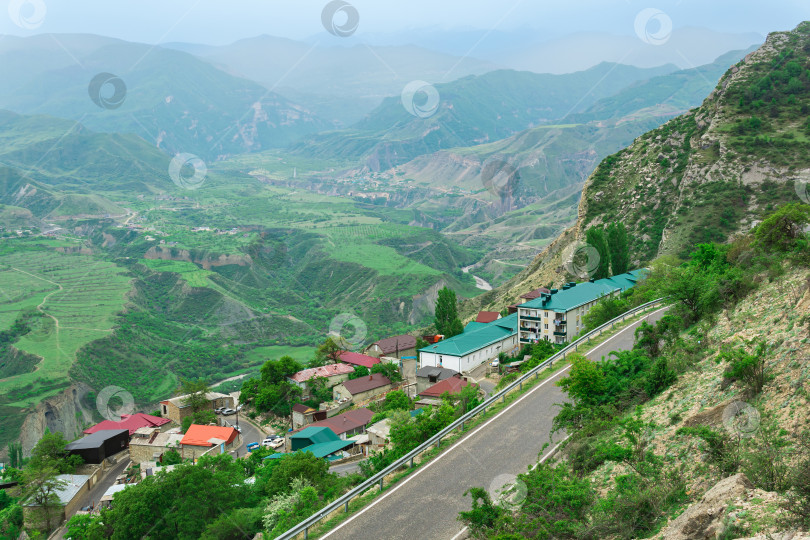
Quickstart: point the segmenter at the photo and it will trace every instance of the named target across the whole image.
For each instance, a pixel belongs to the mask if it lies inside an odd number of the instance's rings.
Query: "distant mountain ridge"
[[[291,147],[293,153],[315,157],[338,156],[364,160],[366,167],[373,171],[385,170],[421,155],[444,149],[491,142],[505,138],[529,128],[557,121],[574,112],[583,111],[599,99],[614,94],[634,82],[675,71],[677,67],[670,65],[647,69],[621,65],[602,64],[585,71],[564,75],[553,75],[501,70],[464,78],[448,83],[434,85],[440,99],[435,113],[425,117],[412,115],[403,106],[400,96],[386,98],[380,106],[350,129],[316,135]]]
[[[304,106],[329,122],[332,128],[349,126],[379,105],[385,97],[396,95],[411,81],[446,82],[473,74],[481,74],[503,67],[499,62],[482,61],[468,55],[450,55],[411,45],[385,46],[372,46],[359,43],[349,47],[335,46],[319,41],[309,43],[265,35],[237,41],[225,46],[211,46],[180,43],[163,45],[193,54],[234,75],[250,79]]]
[[[464,304],[468,314],[484,306],[494,308],[511,303],[518,294],[541,285],[569,281],[562,255],[566,247],[584,239],[587,228],[619,220],[628,227],[632,265],[641,266],[662,255],[685,256],[700,242],[721,242],[752,229],[764,213],[786,202],[800,202],[810,177],[810,153],[808,149],[810,117],[810,22],[803,22],[792,31],[771,33],[763,45],[727,70],[702,105],[637,138],[631,146],[603,160],[585,184],[575,226],[561,233],[525,270],[500,287]]]
[[[4,76],[0,84],[0,107],[24,114],[43,114],[80,121],[92,130],[136,134],[167,153],[192,153],[211,160],[234,154],[284,146],[304,135],[324,130],[328,126],[313,113],[252,81],[232,76],[189,54],[164,48],[87,35],[44,35],[28,37],[0,40],[0,65],[4,65]],[[119,78],[126,87],[125,97],[119,107],[105,109],[94,104],[88,93],[90,81],[100,73],[109,73]],[[101,91],[110,93],[112,88],[108,84]]]

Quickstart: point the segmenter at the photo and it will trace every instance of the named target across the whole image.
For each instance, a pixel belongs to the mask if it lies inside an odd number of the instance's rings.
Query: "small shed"
[[[116,454],[128,448],[129,444],[129,429],[117,429],[115,430],[104,430],[98,431],[68,444],[66,449],[70,455],[78,455],[82,457],[85,463],[92,464],[100,464],[103,460]]]

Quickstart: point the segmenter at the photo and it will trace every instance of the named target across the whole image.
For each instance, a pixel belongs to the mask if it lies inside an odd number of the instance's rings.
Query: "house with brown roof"
[[[325,420],[327,416],[327,411],[320,411],[306,405],[299,403],[292,406],[292,417],[293,429],[297,429],[317,421]]]
[[[507,308],[509,314],[516,313],[519,305],[528,301],[533,300],[540,297],[544,294],[550,294],[550,289],[544,287],[540,287],[522,295],[520,295],[518,303],[510,305]]]
[[[354,367],[347,364],[340,363],[305,369],[298,372],[287,378],[289,382],[301,388],[303,399],[308,399],[311,395],[311,385],[317,379],[324,379],[327,388],[331,388],[343,381],[347,380],[350,373],[354,373]]]
[[[356,434],[365,432],[365,428],[369,423],[374,414],[370,409],[364,408],[358,408],[347,412],[312,424],[310,427],[326,427],[333,431],[339,438],[344,440]]]
[[[388,392],[392,387],[392,383],[388,378],[381,374],[377,373],[351,380],[347,380],[339,384],[333,388],[333,396],[336,401],[344,400],[352,400],[355,402],[360,402]]]
[[[482,323],[489,323],[494,321],[500,318],[501,316],[499,312],[487,311],[480,311],[476,317],[475,322]]]
[[[368,355],[378,358],[382,356],[395,357],[393,358],[416,357],[416,337],[408,335],[397,335],[377,341],[368,346],[364,352]]]
[[[215,447],[219,446],[219,451],[214,451],[213,454],[218,454],[228,452],[241,443],[241,439],[237,430],[232,427],[218,426],[208,426],[192,424],[189,428],[184,436],[180,441],[180,453],[183,458],[195,459],[210,451]]]

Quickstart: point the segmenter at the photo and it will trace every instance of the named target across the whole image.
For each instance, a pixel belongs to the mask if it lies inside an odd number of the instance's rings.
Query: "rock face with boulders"
[[[667,540],[703,540],[714,539],[722,532],[723,524],[723,516],[729,502],[744,495],[750,489],[754,487],[744,474],[740,473],[721,480],[717,484],[704,494],[700,500],[692,505],[682,514],[668,525],[662,533]]]

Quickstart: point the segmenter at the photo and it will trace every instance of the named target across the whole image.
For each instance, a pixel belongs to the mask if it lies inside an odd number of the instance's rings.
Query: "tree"
[[[671,269],[667,275],[667,279],[660,282],[661,294],[680,304],[685,316],[686,322],[689,324],[699,320],[702,316],[711,312],[718,308],[720,304],[720,299],[716,277],[695,266],[689,266],[685,268]]]
[[[173,471],[159,470],[156,474],[116,494],[114,507],[104,515],[104,522],[112,531],[111,536],[112,540],[147,537],[156,540],[200,538],[207,525],[221,516],[251,501],[251,488],[245,484],[244,468],[226,454],[214,456],[202,456],[196,465],[185,463],[176,466]]]
[[[310,367],[317,367],[329,364],[339,363],[340,359],[340,354],[343,350],[333,337],[330,336],[317,348],[313,359],[310,363]]]
[[[286,355],[276,360],[269,360],[264,363],[260,371],[262,384],[275,384],[286,380],[287,377],[303,369],[303,365],[290,356]]]
[[[475,384],[468,384],[460,390],[460,392],[455,396],[459,407],[459,414],[462,415],[478,406],[481,403],[479,391],[479,385]]]
[[[795,203],[783,206],[766,218],[756,229],[755,236],[760,245],[767,251],[785,252],[792,251],[797,245],[797,241],[801,238],[805,238],[804,228],[810,221],[810,205]]]
[[[402,376],[398,366],[396,364],[388,362],[380,362],[372,366],[371,371],[372,375],[378,373],[383,375],[393,382],[399,382],[402,380]]]
[[[163,454],[161,463],[164,465],[176,465],[182,463],[182,458],[179,452],[175,449],[171,449]]]
[[[72,540],[100,540],[106,537],[101,515],[81,514],[77,514],[70,518],[66,525],[67,529],[67,533],[66,537]]]
[[[747,391],[753,396],[759,395],[768,379],[768,374],[766,364],[767,343],[763,340],[755,344],[754,353],[748,353],[743,347],[735,348],[727,346],[722,349],[719,355],[720,359],[729,363],[726,375],[743,383]]]
[[[61,432],[57,432],[51,433],[47,428],[42,437],[36,444],[32,450],[31,456],[28,466],[35,469],[51,467],[56,470],[58,474],[71,474],[75,472],[76,467],[83,463],[81,456],[75,455],[68,455],[66,448],[68,443]]]
[[[492,534],[497,528],[499,524],[506,516],[506,511],[499,506],[493,503],[489,494],[485,489],[479,487],[475,487],[464,492],[464,496],[470,495],[472,502],[471,511],[463,511],[459,513],[459,520],[466,524],[471,534],[475,538],[490,538]]]
[[[457,300],[455,292],[451,289],[445,286],[439,291],[435,311],[435,325],[438,333],[448,338],[463,332],[463,326],[458,316],[457,307]]]
[[[23,472],[23,490],[24,498],[37,508],[36,512],[41,518],[42,528],[47,532],[52,531],[52,523],[56,515],[56,509],[60,507],[60,501],[57,492],[67,487],[67,482],[58,478],[59,472],[53,462],[44,461],[28,465]]]
[[[622,222],[614,222],[607,226],[606,235],[610,255],[611,273],[614,275],[622,274],[628,271],[630,262],[629,245],[626,228]]]
[[[335,482],[335,476],[329,470],[329,466],[326,460],[316,457],[310,452],[296,452],[290,454],[286,454],[258,470],[256,474],[258,487],[260,491],[271,496],[289,492],[295,479],[302,479],[319,490],[323,492]]]
[[[404,410],[409,411],[412,406],[412,402],[405,392],[400,390],[394,390],[386,395],[383,407],[383,411],[400,410]]]
[[[589,406],[598,404],[607,389],[605,376],[600,365],[580,354],[576,353],[569,356],[572,366],[569,375],[559,380],[558,384],[577,405]]]
[[[596,249],[599,257],[599,264],[591,278],[600,279],[610,277],[610,254],[604,230],[601,226],[592,226],[586,232],[586,243]]]
[[[204,379],[185,379],[181,378],[178,393],[185,396],[183,400],[183,405],[191,408],[195,413],[207,408],[212,409],[211,404],[207,396],[211,391],[209,386]]]
[[[10,466],[14,468],[21,468],[23,464],[23,458],[22,447],[19,442],[12,442],[8,444],[8,449]]]
[[[369,369],[363,366],[355,366],[353,372],[349,373],[348,377],[350,380],[365,377],[367,377],[370,373]]]

